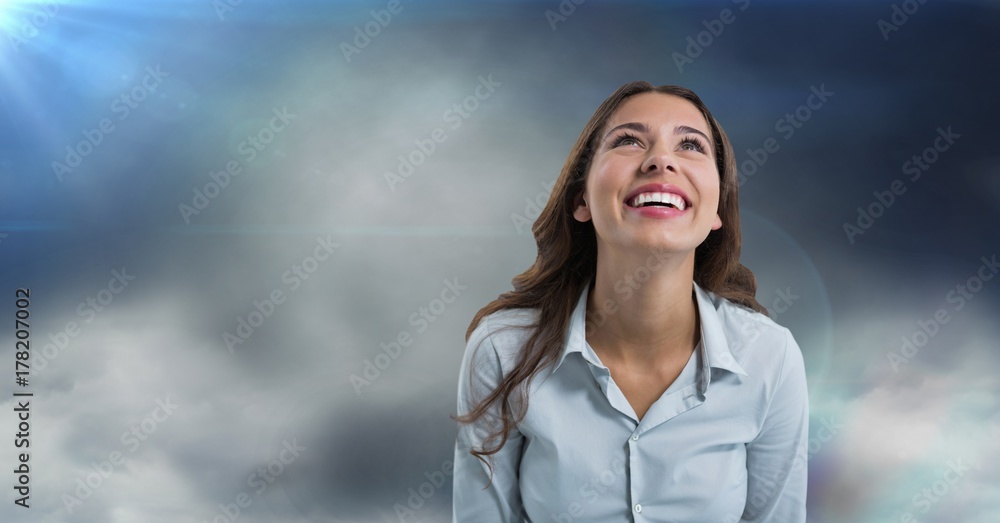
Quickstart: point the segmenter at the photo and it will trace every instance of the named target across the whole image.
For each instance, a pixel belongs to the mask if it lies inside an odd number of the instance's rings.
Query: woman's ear
[[[592,217],[589,207],[586,200],[586,190],[585,190],[575,198],[573,215],[578,221],[583,222],[589,221]]]

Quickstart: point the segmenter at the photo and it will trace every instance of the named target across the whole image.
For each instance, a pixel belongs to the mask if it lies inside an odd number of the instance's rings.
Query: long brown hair
[[[752,272],[740,263],[741,235],[738,207],[737,167],[732,147],[725,132],[698,96],[689,89],[672,85],[654,86],[645,80],[623,84],[600,105],[588,122],[574,145],[544,208],[532,228],[538,251],[534,265],[512,280],[514,290],[502,294],[477,312],[466,333],[466,342],[484,317],[501,310],[526,308],[538,310],[537,321],[528,327],[533,331],[520,352],[515,366],[492,391],[468,413],[452,418],[461,423],[473,423],[486,415],[493,404],[499,401],[502,427],[487,436],[481,449],[474,448],[469,452],[485,464],[484,456],[492,457],[507,441],[509,431],[522,421],[527,408],[527,394],[520,386],[556,360],[561,351],[571,314],[584,287],[596,274],[597,246],[593,221],[579,222],[573,218],[574,202],[583,191],[599,133],[624,100],[639,93],[656,92],[677,96],[688,100],[698,108],[711,128],[720,183],[719,214],[724,226],[711,232],[695,250],[694,279],[703,288],[738,304],[765,314],[767,310],[755,299],[756,281]],[[515,390],[519,392],[515,408],[511,408],[509,401]]]

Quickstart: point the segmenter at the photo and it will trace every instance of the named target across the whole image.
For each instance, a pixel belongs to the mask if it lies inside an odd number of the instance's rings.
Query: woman
[[[626,521],[804,523],[807,473],[808,401],[802,353],[789,331],[773,322],[755,298],[755,275],[739,262],[741,236],[738,210],[736,161],[725,132],[696,95],[686,88],[634,82],[622,86],[595,111],[576,143],[533,230],[539,253],[533,266],[512,280],[514,288],[480,310],[470,324],[459,381],[453,500],[455,522],[601,522]]]

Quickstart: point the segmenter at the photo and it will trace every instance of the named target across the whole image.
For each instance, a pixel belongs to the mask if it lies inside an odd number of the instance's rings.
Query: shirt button
[[[640,513],[641,513],[642,509],[642,508],[641,504],[636,504],[634,508],[635,512]]]
[[[630,438],[634,441],[638,440],[639,436],[637,434],[635,435],[634,435]]]

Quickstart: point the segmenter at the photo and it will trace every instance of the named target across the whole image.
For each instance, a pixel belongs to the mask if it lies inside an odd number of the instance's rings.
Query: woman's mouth
[[[627,204],[633,208],[652,207],[668,207],[683,211],[688,207],[683,197],[674,193],[658,192],[649,192],[647,193],[642,193],[630,200]]]
[[[642,193],[626,202],[626,208],[644,217],[655,218],[669,218],[679,216],[685,214],[690,208],[684,198],[679,195],[672,193],[648,192],[650,193]]]

